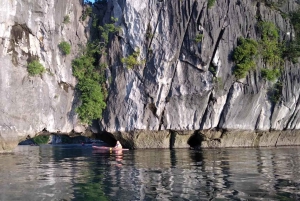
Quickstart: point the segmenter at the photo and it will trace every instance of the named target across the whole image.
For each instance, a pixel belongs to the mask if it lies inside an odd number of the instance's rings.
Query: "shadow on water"
[[[177,164],[176,151],[173,149],[171,149],[170,152],[170,158],[171,164],[171,168],[175,168]]]
[[[193,161],[197,164],[202,164],[203,162],[203,155],[202,150],[199,150],[195,151],[190,151],[189,154],[190,152],[190,157],[192,160]]]

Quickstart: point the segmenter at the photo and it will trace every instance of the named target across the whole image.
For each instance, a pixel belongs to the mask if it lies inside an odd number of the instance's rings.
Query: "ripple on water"
[[[21,146],[13,153],[0,155],[0,200],[226,200],[300,200],[300,153],[300,147],[292,148],[230,149],[212,149],[196,151],[183,149],[179,150],[143,150],[127,151],[122,153],[106,152],[95,152],[90,147],[74,146],[47,146],[37,147]]]

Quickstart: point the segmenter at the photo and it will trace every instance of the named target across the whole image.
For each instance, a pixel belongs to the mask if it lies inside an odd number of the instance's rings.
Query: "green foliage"
[[[281,43],[279,43],[279,35],[277,27],[273,23],[261,21],[258,25],[258,28],[261,35],[261,39],[258,43],[251,39],[239,39],[239,45],[235,49],[233,54],[233,58],[236,64],[236,67],[234,73],[237,78],[242,78],[246,76],[249,70],[253,69],[255,67],[254,56],[259,53],[267,67],[261,71],[264,78],[270,81],[275,81],[280,75],[280,69],[283,62],[283,51],[284,49]]]
[[[281,43],[279,41],[279,32],[277,27],[273,23],[269,22],[262,21],[257,25],[261,35],[260,47],[260,51],[262,58],[265,63],[266,68],[261,69],[261,74],[263,78],[269,81],[273,82],[277,81],[268,91],[268,96],[271,102],[274,104],[278,102],[281,96],[282,92],[282,84],[279,80],[281,73],[281,67],[283,64],[284,52],[286,51],[286,47]]]
[[[87,7],[85,11],[88,16],[90,16],[92,12],[92,7]]]
[[[293,62],[296,63],[298,62],[298,58],[300,57],[300,9],[299,9],[296,11],[291,13],[290,16],[291,22],[295,31],[295,35],[296,37],[287,43],[285,51],[283,55]]]
[[[93,19],[92,24],[93,28],[98,27],[96,31],[100,31],[100,34],[95,34],[95,38],[100,35],[99,39],[87,44],[86,48],[83,51],[83,55],[73,60],[72,65],[73,70],[73,74],[78,80],[77,89],[80,93],[80,106],[76,108],[76,112],[77,112],[80,119],[83,123],[89,124],[95,119],[101,118],[102,112],[106,106],[105,100],[107,96],[106,82],[105,75],[105,69],[107,68],[107,64],[99,63],[99,58],[105,56],[106,52],[105,53],[106,47],[109,41],[109,34],[117,32],[121,29],[113,24],[119,19],[111,17],[111,23],[107,23],[102,26],[98,26],[99,22],[95,14],[92,15],[92,9],[88,6],[83,16],[87,15],[92,16]]]
[[[291,13],[290,16],[291,22],[295,31],[296,36],[297,40],[300,40],[300,8],[296,11]]]
[[[138,57],[140,53],[139,49],[138,51],[135,52],[131,55],[130,55],[127,57],[122,58],[121,61],[124,65],[125,64],[128,69],[132,69],[135,66],[140,65],[143,63],[139,61],[138,62]]]
[[[98,26],[98,29],[101,33],[101,40],[99,48],[98,48],[100,53],[103,55],[107,54],[106,53],[106,47],[109,41],[109,36],[111,33],[115,33],[120,31],[121,30],[120,27],[113,25],[119,19],[111,17],[111,21],[114,23],[109,23],[103,25],[105,26]]]
[[[102,110],[106,107],[106,103],[104,101],[105,98],[103,94],[102,89],[99,83],[95,80],[93,80],[89,78],[85,78],[78,83],[78,88],[80,92],[81,90],[81,96],[80,96],[82,104],[76,110],[80,117],[83,122],[87,123],[91,123],[91,120],[95,119],[100,118],[102,114]]]
[[[105,81],[104,76],[104,72],[103,68],[107,65],[101,65],[97,66],[96,63],[95,56],[99,53],[98,45],[94,43],[89,43],[85,51],[84,55],[72,61],[73,75],[78,79],[78,83],[77,88],[80,93],[81,106],[77,107],[76,112],[78,113],[79,117],[83,123],[90,124],[94,119],[101,118],[103,109],[105,109],[106,105],[105,101],[106,95],[105,87],[103,87]]]
[[[285,0],[275,0],[277,1],[271,0],[261,0],[262,4],[263,3],[268,7],[275,10],[280,10],[279,7],[280,7],[287,1]]]
[[[283,53],[282,55],[283,49],[279,41],[279,35],[277,27],[273,23],[269,22],[265,22],[263,21],[258,24],[258,27],[261,34],[261,38],[262,38],[260,42],[261,52],[262,56],[268,67],[277,67],[281,65],[282,65],[283,61]]]
[[[212,65],[210,65],[208,70],[212,73],[215,78],[216,75],[216,67],[215,67]]]
[[[61,42],[58,46],[64,55],[67,55],[71,53],[71,46],[68,42],[62,41],[64,42]]]
[[[208,9],[209,8],[213,7],[216,1],[217,0],[208,0],[207,7],[208,5]]]
[[[238,41],[238,45],[235,49],[233,53],[233,58],[236,63],[244,63],[245,61],[252,60],[255,55],[257,55],[257,51],[258,43],[255,41],[251,39],[245,38],[239,38]]]
[[[283,61],[283,49],[278,41],[272,40],[267,40],[263,41],[263,40],[259,43],[261,43],[261,54],[266,64],[270,67],[279,66],[279,67],[282,65]]]
[[[111,33],[115,33],[120,31],[120,28],[115,26],[114,23],[109,23],[103,26],[99,26],[99,30],[101,31],[101,37],[106,45],[108,42],[110,32]],[[118,20],[116,18],[112,18],[112,21],[114,22]]]
[[[90,17],[92,13],[92,7],[88,6],[83,10],[83,12],[81,18],[82,21],[85,21],[89,15]]]
[[[84,50],[84,54],[89,55],[87,56],[93,57],[93,56],[101,54],[101,46],[99,40],[94,40],[93,42],[89,42],[86,46],[86,49]]]
[[[269,81],[273,81],[272,82],[276,81],[280,75],[280,70],[281,66],[283,63],[283,58],[284,46],[280,43],[279,42],[279,33],[277,28],[274,23],[262,21],[258,23],[258,28],[261,35],[260,47],[260,51],[262,58],[266,65],[266,68],[262,69],[261,72],[262,77]]]
[[[33,76],[43,74],[41,73],[45,72],[45,68],[43,66],[39,61],[35,60],[31,62],[30,62],[27,67],[27,70],[30,76]]]
[[[73,70],[73,75],[80,81],[84,79],[85,79],[86,75],[88,77],[96,77],[99,75],[97,74],[95,74],[94,71],[95,67],[94,66],[95,59],[92,57],[88,55],[84,55],[80,57],[73,60],[72,64]],[[99,80],[96,78],[95,78],[95,80]]]
[[[115,23],[116,22],[118,21],[118,18],[112,17],[111,16],[111,21]]]
[[[252,60],[245,60],[244,62],[236,65],[236,68],[234,72],[235,75],[238,79],[246,77],[249,71],[254,69],[255,65],[255,62]]]
[[[282,82],[278,81],[273,85],[273,87],[268,90],[268,96],[270,101],[274,104],[278,102],[282,96]]]
[[[238,38],[238,45],[235,49],[233,53],[233,59],[236,64],[235,71],[234,69],[234,74],[238,79],[242,78],[246,76],[249,70],[253,69],[255,66],[254,58],[257,54],[257,49],[258,45],[257,42],[251,39]]]
[[[288,14],[283,12],[280,12],[281,15],[283,19],[287,19],[288,18]]]
[[[291,41],[293,42],[288,43],[285,48],[284,52],[284,56],[290,60],[294,63],[297,63],[298,61],[299,56],[300,58],[300,42],[299,44],[295,41]]]
[[[33,140],[36,144],[47,144],[49,140],[49,136],[41,135],[34,137]]]
[[[276,80],[280,75],[280,70],[279,68],[273,69],[269,69],[263,68],[265,69],[261,69],[261,73],[263,78],[267,79],[268,81],[272,81],[272,82],[276,81]]]
[[[222,88],[223,84],[222,78],[220,77],[214,77],[213,80],[215,87],[218,89]]]
[[[278,30],[276,26],[271,22],[262,21],[258,23],[258,27],[261,34],[262,40],[278,40],[279,36]]]
[[[146,33],[146,38],[149,39],[153,38],[154,36],[155,35],[149,32]]]
[[[203,38],[203,34],[197,34],[194,40],[195,40],[196,44],[197,43],[201,42]]]
[[[92,23],[93,28],[96,28],[98,23],[98,20],[95,14],[93,14]]]
[[[64,16],[63,24],[64,23],[65,24],[70,23],[70,19],[69,15],[68,15]]]

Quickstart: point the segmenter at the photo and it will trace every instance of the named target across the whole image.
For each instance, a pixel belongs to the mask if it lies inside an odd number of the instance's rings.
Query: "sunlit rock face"
[[[0,150],[8,150],[16,146],[18,142],[28,136],[33,137],[36,133],[46,130],[50,132],[58,132],[67,133],[73,130],[81,131],[84,129],[77,124],[77,120],[73,110],[74,88],[76,81],[72,74],[71,62],[74,57],[79,51],[79,45],[85,45],[87,40],[84,26],[79,20],[83,8],[80,0],[46,0],[44,1],[32,0],[25,1],[21,0],[0,1],[0,103]],[[27,66],[29,62],[36,59],[47,69],[41,76],[29,76],[27,70]],[[72,45],[72,54],[65,56],[59,51],[58,44],[63,41],[66,41]],[[64,19],[68,15],[70,19],[70,23],[63,23]]]
[[[119,33],[110,33],[106,54],[100,58],[100,62],[108,65],[106,73],[108,94],[106,108],[98,125],[92,128],[93,132],[103,131],[114,134],[115,138],[123,140],[133,148],[146,148],[187,147],[190,133],[216,131],[213,138],[207,138],[207,142],[204,146],[237,146],[275,145],[279,137],[266,134],[270,130],[296,130],[300,128],[299,105],[298,101],[300,93],[300,65],[286,60],[282,65],[281,87],[280,96],[277,102],[271,102],[270,93],[275,90],[273,83],[262,78],[261,71],[265,64],[259,55],[256,61],[256,67],[247,74],[246,78],[237,80],[233,74],[235,64],[231,58],[239,37],[249,38],[258,41],[262,38],[256,26],[259,20],[271,22],[278,27],[280,40],[289,40],[295,35],[289,19],[284,15],[299,9],[299,1],[292,0],[282,1],[275,1],[276,9],[260,1],[218,0],[209,8],[206,0],[108,0],[106,5],[106,1],[101,1],[94,5],[93,12],[106,12],[98,19],[101,25],[112,22],[111,17],[117,19],[115,26],[121,27]],[[74,110],[79,98],[73,93],[76,81],[72,75],[71,61],[79,52],[79,46],[86,44],[90,34],[84,30],[89,24],[84,24],[79,20],[83,7],[82,2],[78,0],[59,0],[32,1],[13,0],[0,2],[0,57],[1,63],[0,78],[0,150],[12,148],[21,138],[43,131],[67,133],[73,130],[78,133],[85,130],[79,125]],[[26,67],[29,61],[36,58],[45,66],[46,72],[41,76],[29,77]],[[72,44],[72,54],[64,57],[57,46],[62,40]],[[134,54],[138,64],[133,66],[126,65],[120,60]],[[70,16],[70,23],[63,24],[63,20],[66,15]],[[235,144],[227,139],[242,138]],[[260,132],[266,133],[262,138]]]
[[[232,130],[268,130],[295,129],[299,129],[298,100],[300,92],[299,73],[299,64],[293,64],[287,61],[283,64],[282,93],[281,99],[275,104],[271,102],[267,91],[275,85],[261,78],[260,69],[263,65],[261,60],[257,59],[257,68],[249,73],[246,78],[238,80],[233,76],[232,70],[234,66],[231,55],[239,37],[251,38],[258,41],[260,36],[256,28],[259,18],[264,21],[269,21],[275,24],[279,29],[280,37],[285,39],[293,33],[289,19],[283,17],[276,9],[272,9],[259,1],[216,1],[212,7],[208,8],[206,0],[165,1],[151,0],[142,1],[132,0],[116,0],[108,2],[107,16],[112,16],[119,19],[116,25],[122,28],[122,35],[113,39],[110,50],[110,72],[111,78],[110,92],[104,117],[101,122],[103,130],[110,132],[120,131],[149,130],[205,130],[214,128]],[[138,59],[143,62],[129,70],[119,59],[130,55],[135,51],[139,51]],[[287,13],[300,7],[297,1],[291,0],[279,5],[279,9]],[[201,41],[195,41],[198,35],[202,36]],[[214,67],[214,72],[208,68]]]

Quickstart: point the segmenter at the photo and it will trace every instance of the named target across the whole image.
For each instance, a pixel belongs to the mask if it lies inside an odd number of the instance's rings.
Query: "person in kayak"
[[[122,149],[122,146],[119,141],[117,141],[115,147],[114,148]]]

